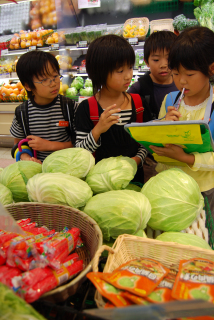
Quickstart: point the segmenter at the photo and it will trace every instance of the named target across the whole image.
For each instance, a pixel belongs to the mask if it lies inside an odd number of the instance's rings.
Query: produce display
[[[49,35],[53,34],[53,30],[51,29],[46,30],[42,28],[41,29],[30,32],[22,30],[18,33],[14,34],[14,35],[10,42],[10,47],[9,47],[11,50],[16,49],[20,49],[20,48],[24,49],[29,47],[31,46],[35,46],[40,47],[44,46],[45,42]]]
[[[80,237],[80,231],[77,227],[69,229],[65,227],[62,232],[55,232],[55,230],[49,230],[45,226],[37,228],[37,224],[29,219],[20,219],[17,223],[27,235],[19,235],[15,233],[1,230],[0,239],[0,281],[12,289],[25,300],[30,303],[38,299],[42,294],[55,288],[73,277],[83,269],[83,260],[80,259],[77,253],[70,253],[83,244]]]
[[[1,86],[0,87],[0,101],[5,102],[10,102],[8,101],[14,102],[18,101],[20,102],[24,101],[28,99],[27,94],[27,92],[22,85],[21,82],[19,82],[15,84],[5,84]]]
[[[74,29],[73,29],[69,32],[68,30],[65,34],[66,43],[68,44],[72,44],[76,45],[77,42],[82,41],[86,41],[89,43],[101,36],[104,35],[107,30],[107,25],[105,24],[100,24],[102,25],[89,26],[91,25],[84,27],[78,27]]]
[[[57,60],[59,64],[61,70],[62,68],[63,72],[65,70],[71,70],[72,68],[72,58],[70,56],[66,55],[56,55],[55,57]]]
[[[54,0],[40,0],[36,1],[31,1],[30,19],[30,23],[31,29],[37,29],[43,26],[56,26],[57,22],[57,16],[55,2]]]
[[[173,21],[173,26],[176,31],[180,32],[189,27],[193,27],[198,25],[198,21],[194,19],[190,19],[186,18],[186,16],[182,14],[181,14],[177,16],[176,16]]]
[[[55,32],[53,33],[49,36],[48,37],[46,41],[46,44],[61,43],[63,43],[65,40],[64,31],[59,31],[61,32]]]
[[[144,26],[143,25],[139,25],[139,26],[133,23],[132,25],[128,24],[125,25],[123,29],[123,36],[124,38],[128,38],[141,37],[146,35],[146,31]]]
[[[72,99],[78,96],[78,95],[85,96],[91,96],[93,95],[93,91],[92,84],[91,80],[87,78],[84,84],[84,80],[81,76],[77,76],[72,82],[70,86],[71,87],[67,89],[65,93],[65,96]]]
[[[0,203],[4,204],[2,205],[6,205],[12,203],[13,203],[13,197],[11,192],[9,188],[8,188],[2,184],[0,182]]]
[[[211,1],[198,1],[196,4],[196,5],[200,5],[200,7],[196,7],[194,10],[194,14],[196,18],[200,25],[208,28],[214,31],[214,3]],[[195,2],[193,3],[195,4]]]

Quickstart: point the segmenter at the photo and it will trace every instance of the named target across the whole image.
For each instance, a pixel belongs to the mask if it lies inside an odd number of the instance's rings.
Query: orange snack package
[[[158,286],[150,295],[146,297],[147,300],[153,303],[161,303],[171,301],[175,299],[172,296],[172,289],[176,278],[177,272],[173,270],[170,270],[166,277],[162,280]]]
[[[116,288],[110,284],[106,282],[101,278],[103,274],[100,272],[91,272],[87,274],[87,278],[91,281],[103,297],[107,298],[114,306],[120,307],[124,307],[134,304],[129,301],[129,300],[125,298],[121,295],[122,291]]]
[[[145,299],[135,295],[128,292],[125,292],[125,291],[121,293],[122,296],[128,299],[135,304],[140,305],[148,305],[149,303],[149,302],[145,300]]]
[[[179,271],[174,284],[172,292],[172,296],[176,299],[180,300],[195,299],[200,299],[208,301],[214,303],[214,262],[205,259],[199,258],[194,259],[186,260],[180,260]]]
[[[132,260],[122,265],[118,268],[114,270],[111,274],[103,274],[102,279],[108,282],[117,288],[137,295],[143,297],[148,296],[159,284],[164,277],[168,274],[169,270],[160,263],[152,259],[147,258],[138,259]]]
[[[214,320],[214,316],[201,316],[197,317],[192,317],[177,319],[180,320]]]

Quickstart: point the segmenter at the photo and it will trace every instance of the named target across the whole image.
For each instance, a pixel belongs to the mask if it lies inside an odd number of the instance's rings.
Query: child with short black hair
[[[181,91],[184,89],[184,96],[181,100],[178,111],[173,105],[175,101],[168,108],[166,113],[166,103],[167,95],[165,98],[160,109],[159,118],[164,117],[166,121],[182,121],[201,120],[204,118],[206,107],[211,109],[209,116],[211,117],[214,108],[213,89],[209,81],[210,77],[214,74],[214,32],[205,27],[193,27],[185,30],[179,35],[170,51],[169,58],[169,66],[172,71],[175,84],[178,90]],[[203,195],[207,196],[213,216],[214,218],[214,152],[203,152],[205,153],[194,152],[187,154],[180,146],[169,144],[162,148],[153,146],[149,146],[157,155],[167,157],[181,162],[184,165],[178,167],[195,179],[198,184]],[[158,163],[156,170],[159,172],[177,166],[171,166],[164,163]]]
[[[11,135],[14,137],[14,143],[16,146],[20,140],[27,138],[31,139],[28,143],[29,147],[37,151],[37,159],[26,153],[21,154],[21,160],[28,160],[41,163],[46,157],[54,151],[72,147],[75,140],[75,132],[73,123],[74,113],[76,106],[74,101],[59,95],[60,83],[61,76],[58,61],[51,53],[39,51],[31,51],[21,56],[18,61],[16,67],[17,74],[22,84],[27,91],[29,99],[17,107],[15,111],[15,115],[10,130]],[[13,151],[17,148],[12,148]]]
[[[151,70],[145,74],[138,79],[138,81],[131,86],[128,91],[130,93],[137,93],[146,99],[149,105],[153,118],[153,119],[157,119],[163,99],[164,99],[165,95],[172,91],[176,90],[176,86],[174,84],[171,72],[168,67],[168,57],[170,49],[175,40],[177,36],[173,32],[169,31],[158,31],[152,33],[146,40],[144,46],[144,60],[146,64]]]
[[[143,182],[143,173],[142,164],[147,153],[144,147],[139,145],[124,129],[124,125],[128,123],[147,121],[151,120],[151,115],[145,100],[137,94],[133,96],[126,92],[133,75],[133,68],[135,61],[135,54],[131,45],[124,39],[115,35],[107,35],[98,38],[91,43],[87,52],[86,59],[86,69],[93,86],[94,96],[80,103],[75,115],[76,137],[76,147],[81,147],[87,149],[93,154],[96,150],[95,157],[96,162],[108,157],[127,156],[135,160],[138,166],[138,171],[134,181]]]

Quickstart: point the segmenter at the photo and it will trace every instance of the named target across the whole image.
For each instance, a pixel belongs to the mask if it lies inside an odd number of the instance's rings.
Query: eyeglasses
[[[40,81],[36,82],[34,80],[34,83],[38,83],[41,84],[46,87],[50,86],[52,83],[52,82],[59,83],[60,81],[63,77],[64,76],[58,75],[57,75],[52,78],[54,79],[46,78],[48,79],[44,79]]]

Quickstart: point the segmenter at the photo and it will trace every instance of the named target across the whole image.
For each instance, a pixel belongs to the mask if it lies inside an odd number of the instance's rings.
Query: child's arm
[[[73,147],[72,142],[70,141],[65,142],[51,141],[43,139],[37,136],[31,135],[30,135],[26,138],[31,139],[28,143],[28,144],[33,150],[42,151],[55,151]]]

